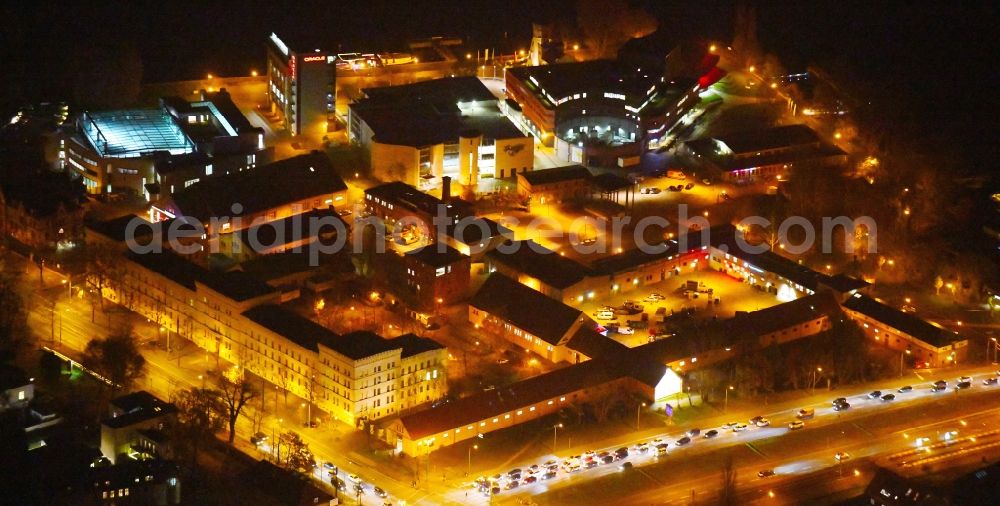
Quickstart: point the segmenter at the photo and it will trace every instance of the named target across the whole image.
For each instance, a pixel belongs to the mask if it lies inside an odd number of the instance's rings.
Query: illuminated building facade
[[[252,169],[271,160],[274,150],[265,146],[263,130],[252,126],[235,105],[226,89],[215,92],[201,91],[198,100],[192,102],[176,97],[161,97],[159,108],[91,112],[86,110],[76,119],[75,128],[66,130],[60,142],[60,159],[66,172],[81,179],[89,194],[124,192],[142,196],[147,200],[165,197],[202,179]]]
[[[267,95],[271,113],[277,113],[286,129],[293,135],[303,135],[318,141],[327,133],[329,126],[335,119],[336,91],[335,87],[337,54],[308,46],[303,41],[292,47],[272,32],[267,42]]]
[[[534,144],[532,138],[524,134],[500,111],[496,97],[477,78],[466,76],[439,79],[398,86],[363,89],[364,97],[349,107],[349,136],[351,141],[370,151],[373,174],[383,181],[400,181],[425,191],[437,187],[446,176],[472,193],[495,188],[489,182],[532,171],[534,162]]]

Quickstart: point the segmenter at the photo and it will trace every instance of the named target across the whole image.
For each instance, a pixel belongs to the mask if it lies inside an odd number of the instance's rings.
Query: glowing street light
[[[466,59],[469,60],[472,58],[472,54],[471,53],[467,53],[466,55]]]
[[[717,46],[713,44],[709,46],[709,52],[710,52],[714,53],[717,49]]]
[[[258,75],[258,71],[256,70],[252,70],[251,72],[251,76],[253,77],[257,77]]]
[[[579,44],[573,44],[573,50],[575,51],[579,50]]]
[[[755,72],[756,69],[755,66],[751,65],[748,70],[752,73]]]
[[[730,385],[728,387],[725,392],[725,397],[724,412],[728,412],[728,399],[729,391],[730,391],[734,390],[734,386]]]
[[[214,78],[213,74],[209,73],[208,75],[207,73],[207,79],[211,80],[212,79]]]
[[[553,436],[553,451],[555,451],[557,442],[557,433],[558,429],[563,428],[563,425],[564,424],[560,423],[553,426],[554,435]]]

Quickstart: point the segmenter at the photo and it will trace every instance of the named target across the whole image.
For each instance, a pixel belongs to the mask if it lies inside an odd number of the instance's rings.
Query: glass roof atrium
[[[81,115],[79,127],[93,147],[104,157],[121,158],[138,157],[154,151],[166,151],[174,155],[194,152],[195,145],[179,127],[172,116],[161,110],[155,109],[147,110],[122,110],[92,113],[88,112]]]

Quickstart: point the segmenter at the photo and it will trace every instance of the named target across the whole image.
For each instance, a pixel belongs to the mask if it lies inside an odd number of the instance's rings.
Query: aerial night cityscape
[[[218,2],[9,2],[2,11],[0,135],[0,505],[874,505],[1000,505],[1000,193],[994,33],[999,5],[989,2],[926,2],[598,0]]]

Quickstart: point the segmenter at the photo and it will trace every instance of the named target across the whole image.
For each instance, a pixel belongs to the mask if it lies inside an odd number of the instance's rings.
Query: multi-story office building
[[[271,111],[278,114],[286,129],[293,135],[304,135],[317,141],[327,133],[330,122],[335,121],[336,87],[336,54],[322,50],[303,41],[294,41],[291,46],[272,32],[267,42],[267,96]]]
[[[500,111],[496,97],[476,77],[452,77],[398,86],[363,89],[365,97],[351,105],[349,111],[349,140],[370,150],[373,175],[385,181],[400,181],[423,190],[435,188],[440,184],[443,176],[449,176],[473,194],[481,189],[492,190],[491,180],[507,178],[533,169],[534,157],[533,140],[521,132]]]
[[[366,331],[339,335],[281,305],[281,293],[243,271],[213,272],[194,264],[175,254],[167,252],[159,254],[127,254],[103,280],[90,280],[92,285],[100,288],[105,297],[157,323],[172,335],[180,335],[221,360],[240,366],[278,387],[308,400],[335,419],[353,425],[362,420],[372,420],[395,414],[438,399],[447,393],[445,369],[447,350],[432,340],[409,335],[388,339]]]

